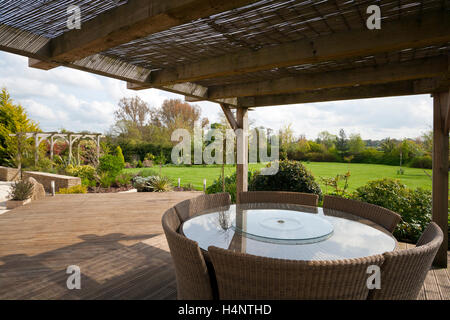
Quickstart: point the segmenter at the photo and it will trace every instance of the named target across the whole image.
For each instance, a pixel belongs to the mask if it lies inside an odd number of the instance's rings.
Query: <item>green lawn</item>
[[[320,162],[314,163],[303,163],[313,174],[320,184],[318,177],[333,177],[337,174],[344,174],[349,170],[351,174],[349,182],[349,190],[351,191],[365,184],[369,181],[382,178],[394,178],[400,180],[409,187],[413,188],[420,187],[431,190],[431,179],[426,175],[422,169],[408,168],[404,168],[404,175],[397,175],[398,167],[392,166],[368,164],[325,163]],[[181,185],[189,183],[193,184],[197,189],[201,190],[203,185],[203,179],[206,179],[208,187],[221,173],[221,166],[202,166],[184,167],[168,166],[162,168],[162,174],[167,176],[172,179],[175,186],[177,183],[177,179],[181,178]],[[228,175],[234,173],[235,167],[230,165],[225,167],[225,174]],[[262,168],[263,164],[250,164],[250,169]],[[131,172],[135,173],[144,169],[125,169],[124,172]],[[159,173],[159,168],[156,167],[152,169]],[[431,174],[431,170],[427,170],[428,174]],[[325,193],[325,186],[321,185]]]

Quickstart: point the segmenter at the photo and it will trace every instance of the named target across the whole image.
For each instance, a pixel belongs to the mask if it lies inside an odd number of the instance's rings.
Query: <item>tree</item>
[[[388,138],[382,140],[380,147],[382,151],[386,154],[390,153],[395,149],[397,145],[396,141],[388,137]]]
[[[14,104],[6,88],[2,88],[0,95],[0,165],[14,165],[20,167],[24,159],[24,155],[27,159],[29,155],[29,160],[33,159],[33,141],[22,136],[12,137],[8,136],[11,134],[15,134],[19,132],[39,132],[40,130],[37,123],[30,119],[22,106],[18,104]]]
[[[294,133],[292,129],[292,125],[291,123],[288,125],[286,125],[282,127],[279,131],[280,147],[280,155],[282,159],[287,159],[287,152],[290,146],[294,143],[295,139],[294,137]]]
[[[196,122],[200,121],[200,122],[202,128],[206,127],[210,121],[206,118],[200,119],[201,115],[201,111],[199,107],[195,105],[191,105],[179,99],[170,99],[164,101],[160,109],[152,110],[152,124],[153,124],[159,127],[163,127],[168,129],[170,134],[175,129],[183,128],[192,131]]]
[[[323,131],[318,134],[318,135],[316,142],[321,144],[325,146],[327,150],[333,147],[335,144],[337,140],[337,136],[332,134],[327,131]]]
[[[365,144],[360,135],[361,134],[351,134],[349,139],[348,144],[349,152],[353,155],[355,155],[363,152],[365,148]]]
[[[348,142],[346,134],[344,130],[345,129],[340,129],[338,137],[336,141],[336,148],[342,156],[344,154],[348,151]]]
[[[116,123],[113,130],[116,134],[120,135],[120,134],[140,140],[144,138],[145,132],[145,128],[152,115],[152,111],[148,104],[139,97],[137,96],[130,98],[122,98],[118,104],[118,109],[114,113]]]

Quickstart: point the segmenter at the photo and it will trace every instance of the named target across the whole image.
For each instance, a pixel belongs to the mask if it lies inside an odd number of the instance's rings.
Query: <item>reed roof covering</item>
[[[263,0],[259,1],[231,0],[225,4],[220,1],[192,0],[64,1],[56,0],[38,1],[24,0],[18,1],[0,0],[0,49],[31,57],[30,66],[47,70],[60,65],[79,69],[127,81],[131,89],[157,88],[183,94],[195,100],[206,100],[238,106],[257,106],[254,98],[283,102],[282,95],[297,95],[300,103],[302,93],[309,94],[315,90],[354,88],[358,91],[361,86],[372,86],[368,90],[387,83],[410,88],[402,91],[385,91],[385,95],[422,93],[440,89],[448,80],[448,56],[450,48],[450,0]],[[381,30],[370,30],[365,26],[368,18],[367,7],[376,4],[382,9]],[[66,26],[68,5],[77,5],[81,8],[82,29],[70,30]],[[388,74],[394,65],[397,74]]]

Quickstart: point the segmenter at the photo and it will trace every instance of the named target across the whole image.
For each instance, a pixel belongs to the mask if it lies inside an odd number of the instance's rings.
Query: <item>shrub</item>
[[[40,171],[47,172],[51,172],[55,170],[53,169],[55,165],[53,161],[50,159],[45,157],[38,159],[37,170]]]
[[[193,184],[192,183],[188,183],[184,185],[183,184],[182,189],[185,191],[191,191],[195,190],[195,188]]]
[[[229,193],[230,194],[232,203],[236,203],[236,173],[235,171],[232,175],[228,176],[225,177],[225,192]],[[206,190],[206,194],[210,194],[219,193],[223,192],[222,183],[222,176],[219,176]],[[248,173],[248,177],[249,185],[253,178],[258,172],[259,171],[249,171]]]
[[[274,175],[256,175],[249,185],[249,189],[253,191],[284,191],[301,192],[317,194],[320,198],[323,195],[319,185],[315,180],[314,176],[299,162],[295,161],[283,160],[279,162],[279,171]]]
[[[60,188],[57,194],[83,194],[87,193],[87,187],[82,185],[77,185],[67,188]]]
[[[144,169],[140,171],[137,175],[137,176],[146,177],[153,176],[157,176],[158,174],[157,172],[151,169]]]
[[[115,184],[120,187],[123,186],[127,186],[131,184],[131,181],[133,177],[133,175],[129,173],[122,173],[118,175],[115,180]]]
[[[23,201],[29,199],[32,195],[34,187],[34,184],[31,182],[22,180],[12,184],[11,189],[9,192],[9,196],[11,200],[19,201]]]
[[[431,209],[432,201],[431,192],[420,188],[413,190],[408,188],[397,180],[389,179],[382,179],[380,180],[372,181],[361,187],[356,190],[352,197],[354,199],[378,205],[391,210],[400,214],[403,221],[397,227],[394,233],[397,239],[404,241],[416,242],[424,230],[431,220]]]
[[[101,157],[99,162],[98,171],[102,173],[107,173],[112,177],[114,177],[118,175],[124,168],[124,163],[120,157],[108,154]]]
[[[414,168],[432,169],[432,157],[428,155],[423,156],[417,157],[416,157],[411,161],[410,166]]]
[[[115,151],[115,155],[118,159],[118,163],[121,163],[122,165],[122,170],[125,166],[125,161],[124,156],[122,150],[120,146],[117,146]]]
[[[171,190],[172,188],[172,186],[169,178],[164,176],[155,176],[148,182],[150,182],[150,186],[153,190],[153,192],[166,192]]]
[[[168,177],[154,176],[150,176],[146,177],[136,176],[133,180],[133,186],[136,188],[138,192],[163,192],[170,191],[172,188],[170,180]]]
[[[94,180],[95,180],[96,174],[96,170],[93,166],[89,165],[77,165],[75,166],[71,164],[67,166],[65,170],[68,175],[72,176],[79,177],[83,180],[84,179],[88,179],[89,181]]]
[[[111,186],[115,181],[115,176],[113,176],[108,172],[103,172],[99,174],[98,181],[101,187],[104,188],[110,188]]]

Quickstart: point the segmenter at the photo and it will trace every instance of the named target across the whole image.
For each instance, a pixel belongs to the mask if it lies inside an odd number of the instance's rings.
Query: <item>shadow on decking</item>
[[[88,234],[79,236],[81,242],[32,256],[17,254],[0,257],[0,299],[174,299],[176,295],[176,285],[174,271],[170,254],[167,250],[164,235],[154,234],[131,236],[116,233],[103,236]],[[81,273],[81,290],[71,290],[67,289],[66,281],[70,275],[65,272],[69,265],[76,265],[80,267]],[[135,241],[133,245],[127,246],[122,242]]]

